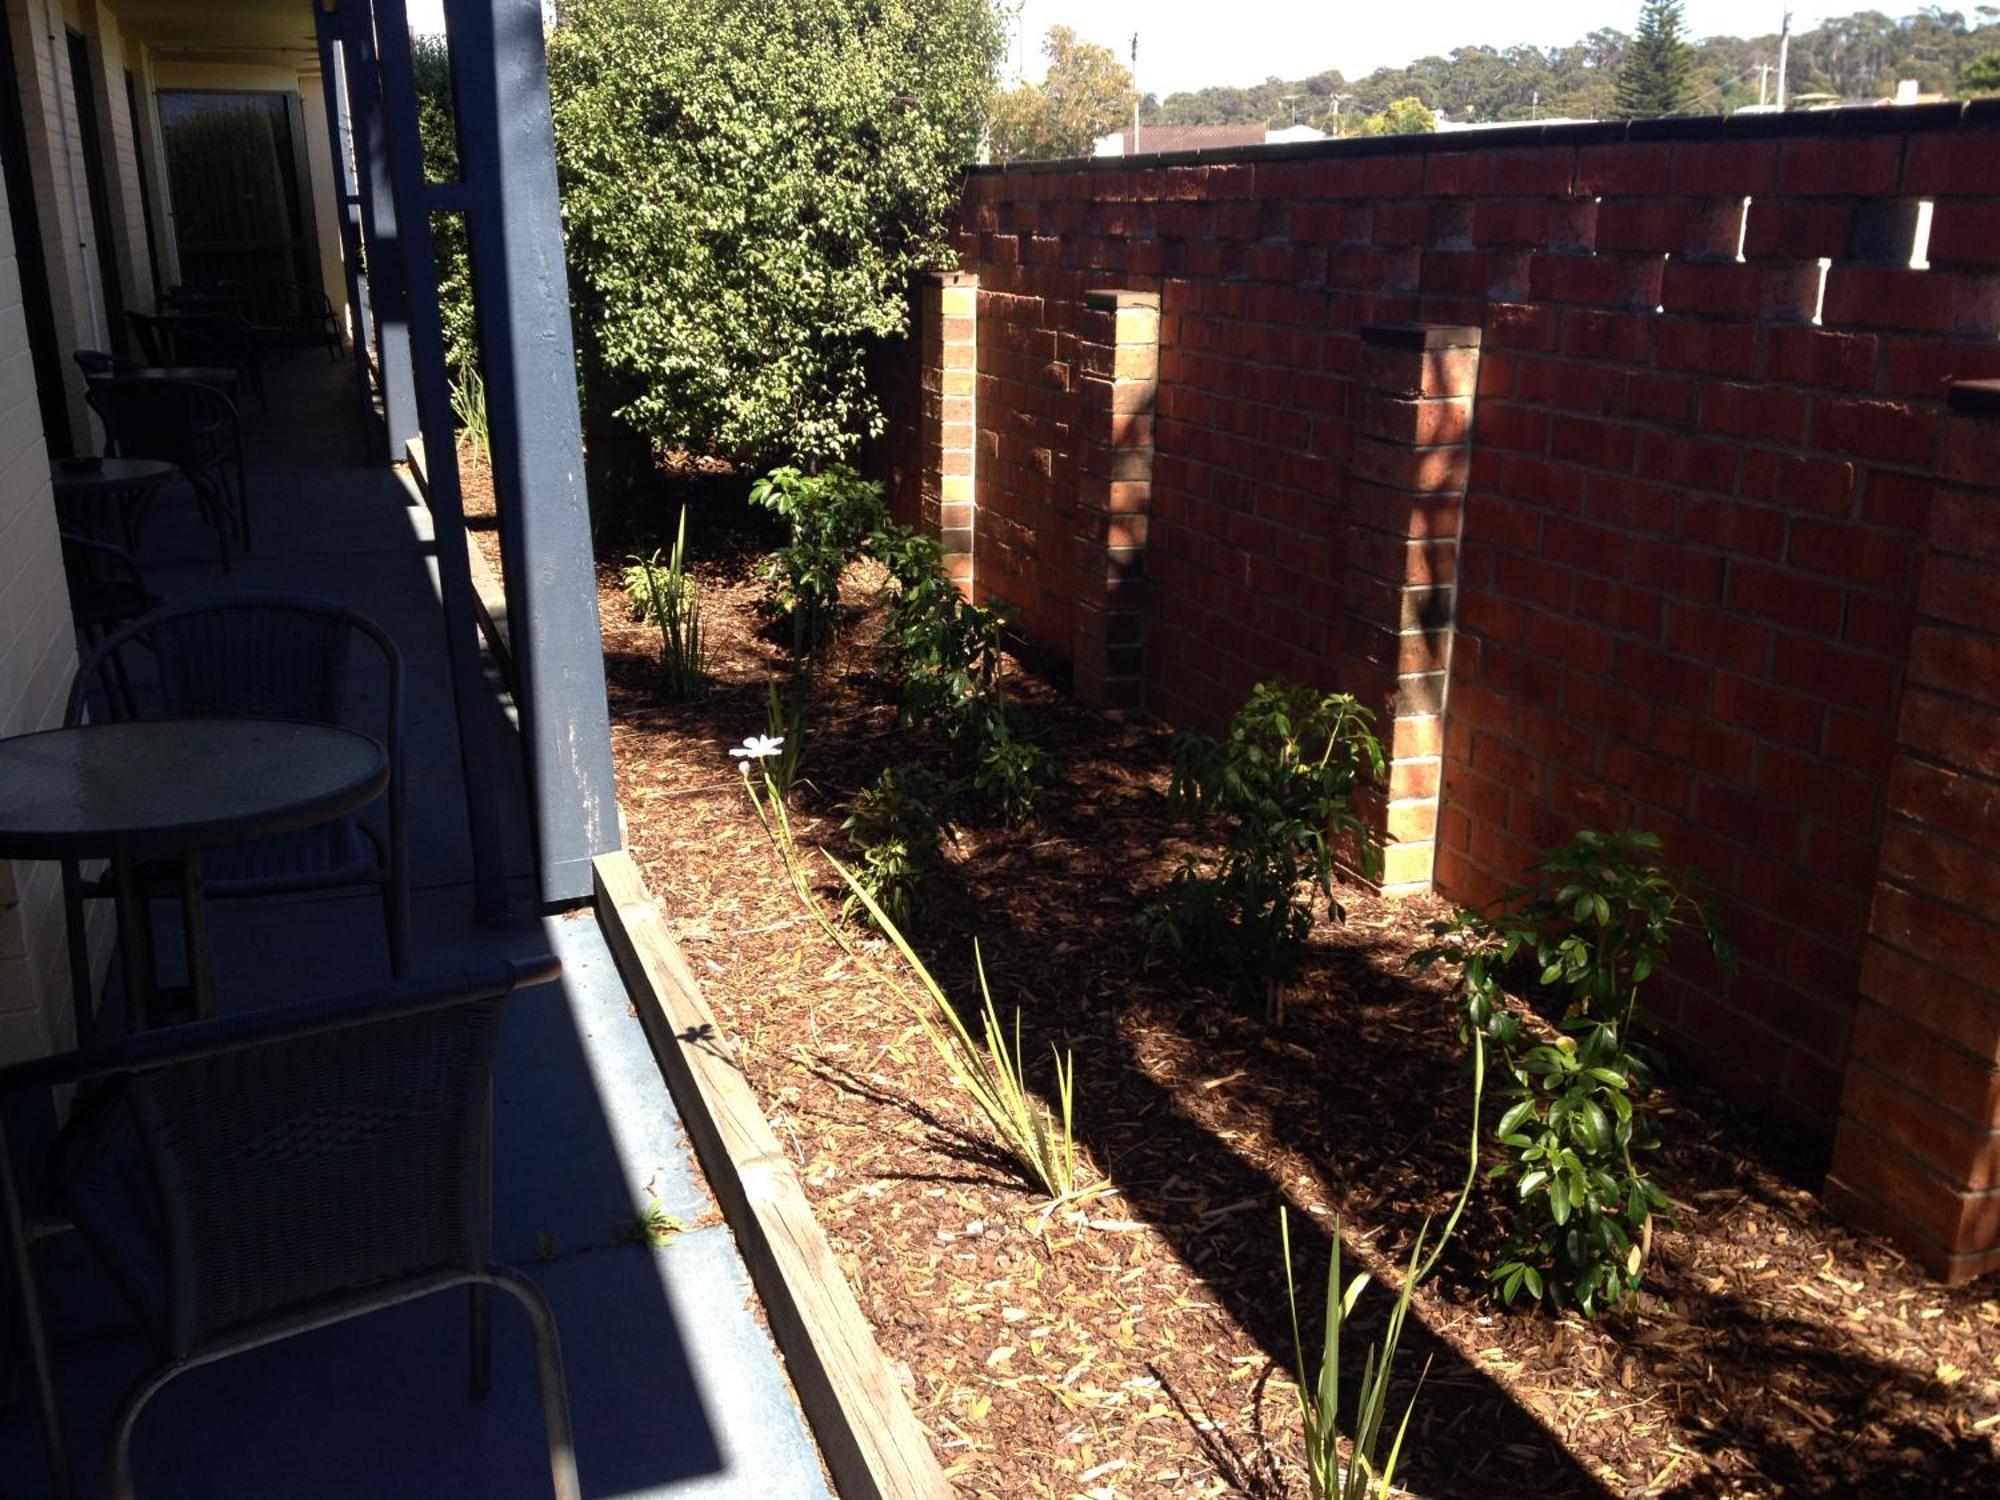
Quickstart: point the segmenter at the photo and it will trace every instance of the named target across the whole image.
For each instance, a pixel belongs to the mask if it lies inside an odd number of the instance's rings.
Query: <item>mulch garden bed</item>
[[[1445,990],[1407,966],[1439,906],[1349,894],[1346,924],[1320,922],[1309,969],[1277,1025],[1196,974],[1143,967],[1130,918],[1189,847],[1167,804],[1166,731],[1085,712],[1029,662],[1010,678],[1025,732],[1050,752],[1051,783],[1027,824],[961,829],[916,938],[949,993],[976,1000],[975,937],[1003,1015],[1018,1004],[1032,1051],[1075,1049],[1078,1139],[1111,1191],[1051,1217],[994,1149],[906,1010],[803,913],[725,751],[764,727],[767,684],[795,669],[754,575],[762,519],[726,503],[697,508],[694,539],[715,653],[713,691],[691,706],[659,701],[652,628],[632,622],[608,551],[598,568],[618,776],[630,844],[719,1016],[741,1041],[750,1080],[797,1161],[819,1218],[960,1493],[985,1497],[1305,1495],[1276,1214],[1289,1203],[1302,1277],[1316,1295],[1337,1221],[1346,1259],[1396,1284],[1420,1224],[1450,1207],[1466,1166],[1470,1085]],[[1496,1205],[1478,1193],[1438,1271],[1418,1292],[1404,1371],[1430,1364],[1399,1479],[1422,1496],[2000,1494],[2000,1296],[1991,1280],[1952,1292],[1930,1283],[1894,1249],[1833,1224],[1814,1197],[1817,1163],[1797,1142],[1681,1078],[1669,1082],[1658,1174],[1681,1208],[1680,1226],[1661,1233],[1638,1305],[1592,1321],[1500,1307],[1485,1293],[1481,1254],[1498,1239]],[[858,568],[846,587],[850,617],[817,671],[813,731],[792,810],[800,844],[843,852],[840,806],[885,766],[937,753],[897,719],[868,580]],[[1362,1332],[1374,1332],[1390,1298],[1371,1292]]]

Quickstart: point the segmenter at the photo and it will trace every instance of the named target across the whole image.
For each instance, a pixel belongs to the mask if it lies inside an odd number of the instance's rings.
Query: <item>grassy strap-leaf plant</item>
[[[624,571],[623,584],[635,618],[653,623],[661,635],[661,681],[670,700],[687,702],[705,692],[710,651],[702,615],[700,581],[686,566],[686,507],[682,507],[674,546],[664,561],[658,549],[649,556],[633,556]]]
[[[1654,1058],[1640,1037],[1647,1020],[1640,1003],[1646,981],[1665,963],[1677,928],[1693,926],[1721,963],[1732,960],[1729,945],[1714,925],[1701,877],[1671,873],[1659,864],[1660,840],[1650,833],[1584,833],[1536,865],[1536,887],[1510,896],[1505,912],[1490,918],[1467,912],[1434,928],[1436,943],[1419,961],[1445,960],[1458,966],[1464,1029],[1492,1049],[1507,1104],[1492,1133],[1504,1156],[1487,1175],[1505,1183],[1512,1222],[1508,1244],[1490,1271],[1502,1299],[1511,1304],[1522,1294],[1589,1315],[1623,1302],[1641,1283],[1656,1218],[1673,1214],[1669,1197],[1639,1164],[1659,1143],[1657,1120],[1645,1103],[1654,1086]],[[1563,1004],[1553,1037],[1530,1029],[1505,1001],[1504,981],[1517,972]]]
[[[1324,694],[1281,679],[1257,685],[1221,740],[1186,730],[1172,744],[1171,800],[1183,812],[1208,817],[1222,829],[1222,851],[1208,860],[1192,858],[1178,871],[1164,895],[1141,914],[1140,925],[1150,957],[1220,956],[1256,984],[1277,1020],[1279,986],[1297,972],[1312,923],[1315,892],[1338,911],[1333,882],[1337,851],[1345,844],[1355,848],[1365,868],[1373,866],[1374,850],[1355,805],[1356,792],[1380,778],[1385,764],[1382,746],[1372,731],[1373,715],[1349,694]]]

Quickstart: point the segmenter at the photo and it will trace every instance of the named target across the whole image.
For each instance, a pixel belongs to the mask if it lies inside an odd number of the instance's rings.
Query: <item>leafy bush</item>
[[[862,856],[857,879],[869,898],[865,904],[871,915],[879,908],[898,926],[911,927],[920,909],[925,886],[941,862],[943,840],[949,835],[948,812],[952,797],[950,781],[928,767],[914,764],[887,769],[849,804],[843,828]]]
[[[1653,1086],[1653,1058],[1641,1041],[1640,990],[1666,959],[1674,930],[1692,923],[1722,963],[1732,951],[1714,926],[1699,876],[1670,874],[1657,863],[1661,841],[1649,833],[1604,834],[1585,831],[1536,866],[1540,889],[1516,894],[1505,913],[1491,919],[1467,912],[1434,928],[1438,942],[1419,961],[1448,960],[1459,967],[1466,1030],[1494,1050],[1509,1103],[1492,1132],[1506,1156],[1488,1175],[1507,1182],[1513,1223],[1508,1246],[1490,1272],[1503,1299],[1511,1304],[1523,1290],[1557,1308],[1573,1306],[1588,1316],[1623,1301],[1641,1282],[1655,1218],[1673,1213],[1668,1197],[1637,1162],[1659,1144],[1656,1121],[1643,1102]],[[1504,1001],[1503,979],[1513,966],[1532,962],[1539,985],[1560,995],[1565,1007],[1553,1041],[1540,1039]]]
[[[831,626],[843,576],[848,566],[861,556],[870,537],[887,520],[880,482],[864,480],[849,466],[836,464],[817,474],[806,474],[793,467],[779,467],[754,483],[749,499],[783,517],[790,525],[790,541],[772,554],[765,566],[776,608],[793,621],[794,650],[802,653],[822,642]]]
[[[451,211],[431,215],[441,318],[447,365],[458,382],[480,369],[467,230],[462,212]],[[418,132],[426,176],[432,182],[455,182],[461,176],[448,42],[440,35],[412,35],[411,46],[418,106]]]
[[[709,649],[702,618],[699,579],[685,567],[686,506],[681,511],[675,544],[664,563],[657,548],[649,557],[632,556],[623,574],[623,585],[635,619],[653,623],[660,632],[662,682],[669,697],[678,702],[698,697],[705,690]]]
[[[1222,853],[1210,861],[1192,858],[1177,872],[1165,895],[1142,912],[1140,923],[1150,956],[1227,955],[1264,988],[1275,1019],[1277,986],[1296,972],[1311,927],[1315,891],[1338,911],[1333,886],[1336,848],[1349,839],[1366,867],[1374,857],[1353,802],[1357,790],[1381,776],[1385,760],[1369,714],[1350,694],[1323,694],[1277,679],[1257,686],[1222,740],[1185,730],[1173,741],[1171,797],[1179,809],[1219,821],[1224,828]]]
[[[658,447],[716,448],[743,461],[839,458],[881,423],[865,367],[871,346],[906,331],[909,285],[917,272],[948,263],[942,232],[965,164],[974,159],[1006,32],[989,0],[822,0],[810,5],[746,5],[737,0],[565,0],[549,42],[549,67],[569,257],[585,363],[625,393],[621,414]]]
[[[967,601],[945,571],[941,543],[908,529],[889,525],[878,530],[870,545],[890,575],[889,644],[892,667],[900,674],[899,713],[903,724],[927,727],[970,764],[973,791],[1009,820],[1019,822],[1033,811],[1045,757],[1041,749],[1014,737],[1003,688],[1003,612]]]

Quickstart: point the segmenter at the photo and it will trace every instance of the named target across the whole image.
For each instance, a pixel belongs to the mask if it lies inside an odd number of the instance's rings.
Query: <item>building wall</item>
[[[18,262],[7,219],[0,213],[0,738],[58,724],[76,661],[48,469],[23,312]],[[0,862],[0,1063],[43,1054],[71,1041],[68,975],[57,870],[52,864]],[[0,198],[15,187],[0,180]]]
[[[1948,384],[2000,372],[2000,115],[1976,106],[1542,130],[1473,142],[1458,137],[974,171],[955,228],[962,271],[978,279],[975,576],[980,596],[1012,604],[1028,637],[1066,656],[1079,638],[1072,547],[1096,521],[1080,503],[1106,383],[1094,369],[1086,292],[1111,287],[1159,295],[1157,381],[1134,481],[1146,592],[1142,652],[1146,707],[1173,723],[1215,728],[1258,680],[1278,673],[1355,691],[1418,664],[1381,653],[1433,648],[1437,633],[1376,631],[1356,599],[1386,567],[1437,570],[1403,580],[1457,625],[1430,666],[1449,667],[1436,828],[1436,886],[1450,898],[1485,903],[1577,826],[1652,828],[1715,883],[1743,961],[1729,974],[1692,962],[1653,989],[1681,1050],[1735,1090],[1831,1136],[1846,1066]],[[1417,409],[1372,386],[1362,326],[1403,320],[1467,326],[1477,371],[1470,449],[1391,429]],[[902,398],[887,468],[902,490],[923,470],[921,404]],[[1911,267],[1923,202],[1933,204],[1926,267]]]

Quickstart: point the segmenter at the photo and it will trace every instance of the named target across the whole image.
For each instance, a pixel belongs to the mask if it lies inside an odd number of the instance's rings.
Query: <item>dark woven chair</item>
[[[115,630],[159,608],[162,601],[147,588],[144,577],[130,553],[110,543],[66,531],[60,534],[69,603],[80,654],[86,656]],[[108,664],[107,691],[115,693],[127,716],[136,712],[136,702],[123,658],[113,658]]]
[[[330,363],[338,363],[342,352],[340,327],[330,299],[318,288],[283,279],[270,279],[260,284],[264,303],[275,315],[281,357],[288,357],[299,346],[318,344],[327,350]]]
[[[345,725],[349,661],[357,637],[374,650],[386,669],[381,721],[349,726],[382,736],[390,767],[389,788],[379,803],[356,814],[301,832],[214,848],[203,855],[202,888],[210,901],[369,885],[379,890],[392,977],[409,973],[409,888],[402,732],[402,662],[394,643],[376,622],[331,600],[305,595],[256,593],[167,607],[130,624],[101,641],[81,665],[73,683],[65,723],[82,723],[93,692],[103,691],[98,708],[116,717],[244,717]],[[67,914],[72,932],[81,931],[81,898],[113,894],[103,880],[84,882],[71,864],[63,871]],[[121,665],[138,692],[128,713],[113,690]],[[84,987],[76,992],[79,1016],[95,1010]],[[179,888],[164,871],[156,883],[164,896]]]
[[[97,380],[133,374],[144,367],[135,362],[119,358],[107,352],[95,350],[77,349],[72,352],[73,359],[87,380]]]
[[[500,1288],[521,1302],[532,1325],[555,1495],[580,1500],[557,1327],[543,1295],[520,1274],[491,1263],[491,1077],[507,994],[557,976],[557,960],[545,958],[137,1035],[109,1045],[0,1069],[0,1107],[14,1094],[84,1085],[43,1198],[55,1198],[100,1255],[137,1315],[161,1362],[128,1390],[112,1425],[104,1461],[112,1500],[133,1500],[128,1447],[145,1404],[177,1374],[284,1338],[455,1287],[472,1288],[471,1387],[475,1400],[486,1395],[490,1360],[489,1289]],[[0,1188],[56,1497],[75,1493],[32,1257],[27,1188],[0,1127]]]
[[[246,553],[252,548],[252,532],[245,480],[240,420],[234,403],[214,387],[191,381],[113,377],[91,381],[85,398],[106,429],[107,451],[122,457],[152,459],[175,464],[191,487],[204,518],[216,530],[222,563],[227,569],[231,536],[237,537]],[[142,514],[134,511],[128,541],[135,545]]]

